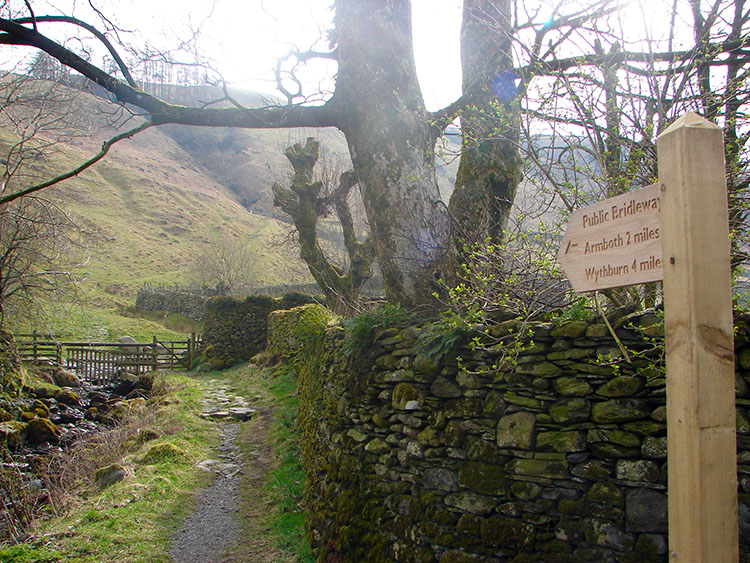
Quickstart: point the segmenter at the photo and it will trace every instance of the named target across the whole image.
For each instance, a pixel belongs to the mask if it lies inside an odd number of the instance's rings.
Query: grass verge
[[[276,409],[272,427],[272,435],[274,446],[274,452],[279,464],[269,472],[268,487],[277,508],[271,518],[271,526],[278,539],[280,546],[298,555],[300,561],[314,561],[305,533],[304,524],[304,509],[301,503],[303,494],[304,472],[302,465],[299,439],[297,379],[288,368],[279,368],[270,386],[270,390],[276,402]]]
[[[63,561],[74,563],[167,562],[170,537],[193,506],[193,493],[208,483],[210,477],[196,468],[196,463],[207,457],[218,442],[215,425],[196,416],[201,398],[200,379],[171,374],[163,377],[169,392],[151,402],[149,412],[131,419],[119,427],[81,443],[75,451],[50,459],[50,483],[65,473],[76,475],[68,482],[61,482],[56,501],[48,506],[48,519],[35,522],[31,535],[23,544],[0,546],[0,563]],[[126,472],[126,479],[102,489],[94,478],[95,470],[113,462],[117,459]],[[145,442],[138,438],[147,428],[154,430],[158,438]]]

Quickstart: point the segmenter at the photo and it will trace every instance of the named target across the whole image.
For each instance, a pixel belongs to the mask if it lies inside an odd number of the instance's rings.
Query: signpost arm
[[[670,561],[720,563],[738,561],[738,541],[733,326],[731,296],[730,249],[722,129],[694,113],[687,113],[658,137],[658,163],[662,191],[661,204],[667,368],[669,525]]]

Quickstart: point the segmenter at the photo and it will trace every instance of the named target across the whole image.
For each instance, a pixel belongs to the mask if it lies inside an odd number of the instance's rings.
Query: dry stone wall
[[[206,315],[205,306],[208,296],[199,293],[177,289],[173,290],[155,289],[148,287],[141,287],[137,294],[135,307],[140,310],[147,311],[166,311],[174,313],[179,313],[192,320],[200,322],[204,320]]]
[[[270,314],[269,345],[286,357],[299,375],[307,527],[320,561],[394,561],[633,562],[667,561],[666,431],[665,380],[659,363],[662,357],[660,316],[653,313],[631,315],[616,324],[616,334],[631,358],[629,363],[604,324],[575,321],[534,324],[515,354],[509,354],[522,327],[512,320],[493,327],[477,348],[460,341],[442,358],[414,352],[429,331],[424,325],[380,330],[356,358],[344,354],[345,331],[322,307],[308,306]],[[737,401],[741,560],[750,561],[750,422],[748,418],[750,363],[746,319],[737,319]]]
[[[206,313],[204,327],[202,359],[216,369],[221,369],[249,359],[264,349],[266,345],[269,313],[276,310],[293,308],[302,304],[314,302],[314,297],[298,293],[290,293],[280,298],[265,296],[249,296],[242,300],[231,297],[215,297],[208,300],[205,305]]]

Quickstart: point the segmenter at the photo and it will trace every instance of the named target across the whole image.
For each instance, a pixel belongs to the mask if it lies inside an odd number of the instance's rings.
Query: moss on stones
[[[586,381],[580,378],[574,377],[561,377],[554,380],[553,384],[557,393],[565,397],[574,396],[580,397],[589,395],[592,389],[590,384]]]
[[[120,463],[116,463],[97,469],[94,474],[94,478],[96,482],[100,487],[105,488],[125,479],[127,473],[124,467]]]
[[[515,448],[519,449],[530,450],[534,448],[536,437],[536,417],[533,413],[521,411],[502,417],[498,422],[496,432],[497,445],[502,448]]]
[[[521,475],[533,476],[551,478],[565,478],[568,467],[568,462],[563,460],[520,459],[514,459],[506,464],[505,468],[510,473]]]
[[[585,496],[586,500],[610,506],[620,507],[620,508],[624,506],[624,496],[622,491],[620,488],[613,484],[605,482],[594,483]]]
[[[488,463],[494,462],[497,452],[497,447],[492,443],[479,437],[472,437],[465,438],[465,447],[467,458],[471,460],[482,461]]]
[[[5,331],[0,331],[0,394],[10,397],[18,397],[27,379],[27,374],[21,363],[18,355],[15,341],[12,335]]]
[[[614,399],[603,402],[595,403],[592,409],[592,418],[595,422],[602,423],[608,423],[625,422],[648,418],[651,412],[645,401],[637,399],[631,399]]]
[[[420,392],[413,384],[405,382],[400,382],[394,388],[392,396],[392,405],[394,409],[401,410],[416,410],[421,404],[422,398]]]
[[[79,395],[74,391],[70,389],[59,389],[55,394],[55,399],[59,402],[65,404],[69,406],[80,406],[81,401]]]
[[[534,377],[553,377],[558,375],[562,372],[561,368],[551,362],[544,362],[538,363],[534,362],[517,366],[516,373],[524,375],[528,375]]]
[[[151,446],[140,459],[139,462],[143,464],[154,464],[163,462],[171,459],[181,461],[187,461],[187,455],[185,451],[171,443],[162,443]]]
[[[495,390],[492,390],[487,393],[483,408],[483,415],[490,417],[499,417],[505,412],[507,405],[503,398],[502,394]]]
[[[574,398],[561,400],[552,405],[549,410],[550,414],[555,422],[565,424],[584,421],[589,419],[591,407],[588,400],[581,398]]]
[[[533,549],[535,540],[535,529],[533,525],[520,521],[496,515],[485,519],[482,523],[481,528],[481,537],[484,545],[506,549],[508,548],[524,552],[529,552]]]
[[[6,447],[12,450],[16,449],[21,446],[26,436],[27,424],[19,421],[11,420],[0,423],[0,446]]]
[[[604,462],[597,460],[589,460],[573,466],[571,472],[574,476],[587,479],[591,481],[603,480],[608,478],[612,475],[612,470],[608,468]]]
[[[458,475],[458,481],[461,486],[478,493],[493,495],[499,495],[504,494],[505,474],[501,466],[497,465],[478,462],[464,462],[459,466]]]
[[[652,461],[644,460],[618,460],[616,466],[616,475],[618,479],[642,482],[654,483],[659,481],[660,469],[658,464]]]
[[[485,515],[491,513],[497,503],[494,498],[466,491],[449,494],[445,498],[445,505],[456,508],[468,513],[478,515]]]
[[[618,376],[599,387],[596,391],[597,394],[606,397],[629,397],[635,394],[645,386],[645,382],[641,377],[635,376]]]
[[[571,348],[571,349],[555,351],[547,354],[547,359],[551,361],[566,360],[579,360],[590,357],[594,355],[594,350],[587,348]]]
[[[567,452],[577,452],[584,451],[587,444],[585,432],[575,431],[560,432],[540,432],[537,436],[536,448],[540,451]]]
[[[48,419],[38,417],[29,421],[26,427],[27,438],[30,443],[43,443],[48,442],[55,443],[59,441],[60,435],[60,431],[58,427]]]
[[[551,329],[550,336],[557,338],[577,338],[584,335],[589,327],[589,324],[584,321],[575,320],[571,321],[565,322]]]
[[[633,549],[635,542],[634,537],[623,530],[610,521],[594,518],[584,518],[582,526],[587,542],[592,545],[607,548],[611,548],[620,551],[628,551]]]
[[[535,483],[520,481],[516,481],[511,486],[511,492],[518,498],[522,500],[533,500],[540,496],[542,492],[542,487]]]
[[[603,428],[596,428],[588,431],[588,438],[589,442],[607,442],[618,445],[631,448],[639,448],[641,445],[641,440],[636,434],[622,430]]]

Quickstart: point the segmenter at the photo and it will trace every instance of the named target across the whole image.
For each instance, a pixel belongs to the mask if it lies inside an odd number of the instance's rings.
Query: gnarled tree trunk
[[[437,288],[436,279],[445,277],[451,251],[451,227],[447,211],[440,200],[434,165],[434,147],[439,131],[430,124],[417,79],[412,46],[411,5],[407,0],[338,0],[336,13],[339,66],[334,104],[339,126],[346,136],[355,172],[358,179],[389,301],[410,308],[428,304]]]
[[[347,201],[350,190],[357,182],[352,170],[341,174],[338,187],[326,196],[320,197],[322,183],[313,179],[313,169],[319,157],[319,143],[312,138],[308,138],[305,145],[298,143],[287,148],[285,153],[295,172],[289,189],[277,183],[272,186],[274,204],[292,217],[298,232],[301,254],[312,275],[325,294],[329,307],[338,314],[349,314],[357,310],[358,300],[362,285],[370,278],[374,254],[371,236],[361,243],[357,240],[352,217]],[[330,207],[334,207],[341,224],[350,265],[347,271],[331,262],[318,243],[317,224],[319,218],[327,214]]]

